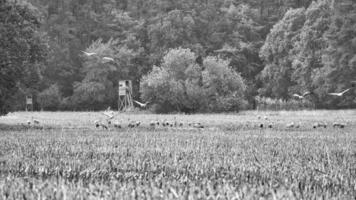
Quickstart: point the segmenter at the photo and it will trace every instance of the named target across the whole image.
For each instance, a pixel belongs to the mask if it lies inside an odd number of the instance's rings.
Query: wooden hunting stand
[[[28,111],[33,111],[33,96],[31,95],[26,95],[26,105],[25,110]]]
[[[132,81],[130,80],[120,80],[118,86],[118,110],[122,110],[124,111],[128,109],[133,107],[132,92]]]

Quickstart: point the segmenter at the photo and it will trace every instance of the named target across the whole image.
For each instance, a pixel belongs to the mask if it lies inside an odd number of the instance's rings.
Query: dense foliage
[[[38,31],[40,27],[39,17],[36,12],[37,10],[25,3],[21,4],[5,0],[1,0],[0,3],[0,115],[7,112],[17,103],[14,97],[20,92],[24,102],[24,96],[27,92],[37,88],[41,78],[41,72],[43,69],[43,64],[47,51],[47,46],[45,38],[43,38],[43,34]]]
[[[312,2],[312,0],[268,0],[264,1],[250,0],[198,0],[194,1],[184,0],[115,0],[85,0],[81,1],[69,0],[20,0],[16,2],[29,2],[27,10],[36,9],[36,21],[41,20],[41,24],[36,22],[36,26],[40,26],[40,31],[32,38],[43,39],[47,34],[49,49],[48,56],[42,50],[35,54],[46,59],[45,69],[39,62],[34,62],[41,73],[41,83],[22,86],[24,92],[31,92],[35,96],[55,85],[59,88],[60,100],[55,107],[59,109],[100,109],[110,106],[116,108],[117,90],[117,80],[130,78],[133,82],[135,100],[140,98],[140,80],[156,66],[161,66],[163,58],[169,49],[179,48],[190,49],[197,57],[204,58],[211,56],[216,56],[229,61],[228,65],[245,80],[246,88],[244,95],[251,108],[255,107],[255,97],[259,96],[287,100],[291,99],[293,93],[313,92],[309,100],[318,107],[335,108],[356,106],[355,93],[354,89],[341,98],[337,98],[327,95],[328,92],[339,92],[351,86],[350,81],[356,78],[355,61],[355,20],[356,4],[351,0],[319,0]],[[99,58],[105,56],[113,57],[115,62],[102,62]],[[97,52],[96,56],[85,56],[82,51]],[[9,24],[4,11],[0,20]],[[170,110],[178,110],[183,108],[171,105]],[[18,79],[18,75],[8,79],[13,82]],[[34,18],[30,15],[26,15],[28,21]],[[33,76],[37,75],[36,70],[31,70]],[[13,87],[14,83],[6,83],[9,87]],[[15,96],[8,92],[2,92],[10,96]],[[15,65],[22,69],[25,65]],[[1,0],[8,3],[12,0]],[[1,38],[1,42],[9,41]],[[24,63],[18,58],[17,62]]]
[[[261,94],[272,97],[287,99],[292,93],[299,92],[310,91],[314,94],[311,97],[317,107],[356,107],[355,89],[353,89],[346,95],[342,98],[333,98],[326,94],[335,91],[341,91],[351,87],[352,80],[356,79],[356,67],[355,58],[356,48],[355,44],[356,36],[355,21],[356,5],[351,1],[342,1],[333,4],[333,1],[323,0],[322,1],[314,2],[306,9],[302,8],[298,9],[289,10],[284,16],[273,28],[268,36],[260,52],[261,57],[266,61],[266,65],[261,74],[262,79],[265,84],[260,90]]]
[[[198,57],[188,49],[179,48],[171,50],[164,56],[161,67],[154,67],[152,71],[148,75],[144,76],[141,82],[141,87],[142,99],[150,102],[154,102],[156,111],[161,111],[165,112],[174,110],[187,112],[204,111],[229,111],[238,110],[242,106],[244,98],[244,92],[246,87],[241,76],[229,67],[229,62],[215,57],[211,57],[202,58],[202,63],[197,62]]]

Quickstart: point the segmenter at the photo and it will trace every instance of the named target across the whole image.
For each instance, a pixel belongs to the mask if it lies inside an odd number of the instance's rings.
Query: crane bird
[[[290,123],[285,126],[288,128],[294,128],[295,127],[295,123],[293,122]]]
[[[316,122],[318,123],[314,123],[313,126],[314,130],[316,128],[322,127],[327,128],[327,124],[324,122],[320,122],[322,123]]]
[[[95,52],[89,52],[81,51],[87,56],[97,55],[96,54]]]
[[[138,101],[134,100],[132,100],[142,108],[146,108],[146,107],[149,103],[150,102],[142,103]]]
[[[301,95],[295,93],[294,95],[293,93],[293,97],[295,97],[301,100],[302,98],[303,100],[306,96],[312,94],[309,92],[305,92]]]
[[[352,88],[349,88],[339,93],[328,93],[329,95],[341,97]]]
[[[29,126],[31,123],[32,120],[33,125],[39,125],[40,123],[40,121],[36,119],[35,120],[33,116],[32,115],[31,120],[28,120],[27,123]]]
[[[35,125],[39,125],[40,123],[40,121],[35,119],[34,118],[33,122]]]
[[[106,61],[114,61],[114,59],[110,57],[103,57],[102,59]]]
[[[204,124],[203,126],[202,124],[198,122],[199,123],[194,123],[193,126],[195,128],[204,128]]]
[[[157,124],[157,122],[156,121],[152,121],[149,123],[150,127],[151,127],[155,128]]]
[[[115,128],[120,128],[118,129],[122,128],[122,127],[119,121],[117,119],[115,122],[114,120],[114,124],[113,122]]]
[[[97,120],[95,121],[94,122],[94,123],[96,127],[97,128],[103,127],[102,128],[107,130],[108,128],[109,127],[102,122],[98,120]]]
[[[139,121],[130,121],[128,125],[129,128],[132,128],[137,127],[142,123]]]
[[[343,123],[338,123],[337,122],[333,123],[333,125],[334,129],[336,127],[343,128],[347,125]]]
[[[116,116],[115,115],[113,111],[106,111],[102,113],[102,114],[106,116],[108,120],[112,119]]]
[[[101,113],[107,117],[107,120],[111,120],[112,119],[117,115],[119,114],[117,113],[116,115],[114,111],[112,111],[110,106],[103,112]]]

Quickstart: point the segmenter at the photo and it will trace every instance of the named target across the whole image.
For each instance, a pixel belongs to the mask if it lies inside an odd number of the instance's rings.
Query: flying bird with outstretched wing
[[[91,52],[81,51],[87,56],[97,55],[96,54],[95,52]]]
[[[114,111],[109,111],[107,110],[104,112],[101,113],[107,117],[107,119],[113,119],[117,114],[114,113]]]
[[[110,57],[103,57],[102,59],[106,61],[114,61],[114,59]]]
[[[304,97],[298,94],[293,94],[293,97],[295,97],[299,99],[303,99]]]
[[[148,102],[144,103],[138,102],[140,101],[132,100],[141,107],[144,108],[150,103]]]
[[[308,91],[306,92],[305,92],[301,95],[297,94],[293,94],[293,97],[295,97],[299,99],[304,99],[306,96],[311,94],[312,93]]]
[[[352,88],[349,88],[339,93],[328,93],[328,95],[341,97]]]

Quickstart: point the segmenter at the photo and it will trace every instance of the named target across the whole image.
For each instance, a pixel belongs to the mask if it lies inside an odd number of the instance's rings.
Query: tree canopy
[[[171,49],[164,57],[160,67],[154,67],[152,71],[141,80],[141,89],[142,99],[154,103],[158,106],[157,111],[166,112],[175,110],[187,112],[206,111],[235,111],[241,108],[244,102],[244,92],[246,88],[244,81],[240,75],[230,68],[228,61],[216,57],[210,56],[203,59],[203,63],[200,65],[196,61],[196,56],[191,50],[179,48],[177,49]]]
[[[206,67],[210,61],[215,66],[229,66],[232,76],[236,74],[242,78],[245,86],[243,95],[250,108],[254,108],[255,96],[287,100],[291,99],[293,93],[313,92],[309,99],[319,108],[341,108],[356,107],[355,90],[351,90],[341,98],[329,96],[328,92],[339,92],[351,87],[351,81],[356,80],[355,33],[355,3],[351,0],[288,0],[284,1],[276,0],[259,1],[255,0],[176,0],[114,0],[85,0],[81,1],[67,0],[1,0],[0,30],[1,89],[1,108],[23,108],[24,94],[31,93],[43,109],[68,109],[73,110],[90,109],[102,109],[108,106],[116,109],[117,89],[118,79],[129,79],[133,81],[133,91],[134,99],[140,99],[140,82],[149,74],[163,77],[165,73],[177,75],[187,85],[197,85],[191,76],[196,69],[202,78],[207,68],[193,68],[192,74],[180,70],[188,63]],[[171,63],[172,69],[163,71],[167,57],[172,58],[170,49],[178,49],[191,52],[194,58],[180,57],[182,66]],[[205,101],[186,106],[168,104],[173,110],[197,110],[198,104],[209,105]],[[173,87],[183,87],[180,83],[164,83]],[[81,51],[95,52],[95,56],[87,56]],[[102,61],[103,56],[113,58],[110,62]],[[184,100],[174,99],[185,105]],[[43,101],[52,95],[51,101]],[[168,105],[162,101],[162,108]],[[7,104],[12,97],[12,105]],[[203,87],[202,81],[198,86]]]

